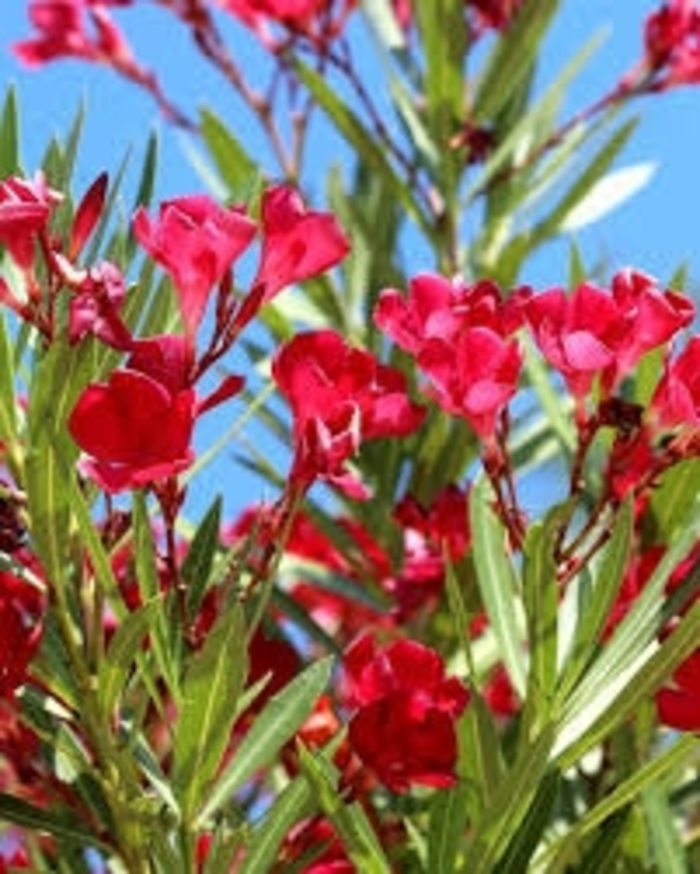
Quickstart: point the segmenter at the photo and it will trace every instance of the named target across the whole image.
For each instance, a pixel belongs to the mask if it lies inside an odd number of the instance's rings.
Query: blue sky
[[[138,157],[147,132],[155,128],[163,133],[159,191],[163,196],[203,187],[183,151],[183,137],[162,122],[149,98],[107,71],[72,61],[55,63],[37,71],[25,71],[9,52],[8,45],[30,33],[23,0],[10,0],[4,4],[0,35],[0,83],[16,83],[21,100],[25,167],[33,169],[50,134],[66,130],[82,94],[88,109],[79,180],[87,182],[104,168],[114,167],[129,145]],[[700,243],[695,214],[700,188],[700,88],[686,87],[637,103],[643,121],[632,144],[620,163],[654,162],[658,168],[646,190],[583,234],[581,241],[588,252],[605,251],[615,266],[632,264],[665,278],[684,260],[697,270]],[[561,14],[552,33],[542,63],[543,80],[549,80],[588,36],[604,28],[608,38],[572,91],[572,108],[588,103],[609,87],[640,56],[642,23],[646,13],[658,4],[641,0],[613,3],[608,0],[563,0]],[[165,11],[145,3],[117,15],[139,57],[160,74],[170,93],[178,95],[188,110],[206,104],[213,107],[248,140],[254,132],[249,118],[243,117],[226,87],[197,57],[185,35]],[[255,70],[260,56],[251,37],[245,38],[239,29],[231,29],[236,55],[247,68]],[[320,148],[314,156],[327,162],[336,158],[332,150]],[[552,262],[549,283],[558,281],[560,266]]]
[[[79,159],[78,192],[102,170],[116,167],[129,146],[134,150],[134,172],[143,153],[148,133],[155,128],[161,132],[161,160],[157,193],[162,197],[203,189],[186,155],[184,137],[161,120],[150,98],[107,71],[74,61],[54,63],[38,71],[27,71],[12,57],[8,46],[30,33],[24,0],[5,0],[0,27],[0,85],[15,84],[20,97],[24,166],[32,173],[51,134],[66,132],[81,97],[86,101],[87,113],[83,148]],[[622,207],[580,235],[579,242],[590,260],[603,253],[613,268],[633,265],[665,280],[683,262],[690,264],[691,276],[700,277],[700,223],[696,215],[700,201],[700,88],[684,88],[637,103],[643,122],[619,165],[653,162],[658,169],[648,186]],[[561,14],[551,34],[542,61],[543,82],[549,81],[588,37],[602,29],[608,34],[605,42],[571,93],[571,109],[577,109],[601,96],[640,56],[642,22],[656,2],[595,0],[564,0]],[[169,90],[189,111],[204,104],[216,109],[236,129],[241,140],[257,142],[249,117],[243,115],[224,83],[199,60],[186,35],[162,9],[150,4],[138,4],[136,9],[116,10],[139,59],[156,70]],[[229,30],[236,58],[255,76],[262,56],[253,37],[234,27]],[[566,266],[554,251],[536,260],[535,276],[523,278],[538,284],[559,284],[565,280]],[[336,160],[337,148],[318,141],[314,153],[315,166]],[[239,488],[249,496],[250,483],[242,479]],[[231,504],[238,507],[244,502],[239,495]],[[426,265],[410,265],[417,271]]]

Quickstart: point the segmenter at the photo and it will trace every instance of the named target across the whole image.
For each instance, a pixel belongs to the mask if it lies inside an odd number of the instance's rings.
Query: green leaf
[[[356,151],[371,170],[382,178],[391,194],[399,201],[429,239],[435,238],[435,230],[421,210],[410,187],[394,170],[387,156],[386,151],[347,105],[343,103],[322,76],[297,60],[294,65],[296,73],[342,135]]]
[[[15,446],[17,439],[17,404],[15,378],[14,357],[4,313],[0,313],[0,440],[11,447]]]
[[[157,599],[139,607],[122,620],[112,638],[99,671],[98,698],[104,712],[111,713],[124,686],[134,663],[139,654],[142,642],[151,630],[156,616],[160,613],[161,605]]]
[[[553,705],[557,679],[558,633],[557,626],[557,612],[560,595],[556,564],[553,553],[554,538],[566,508],[555,508],[548,516],[544,523],[536,523],[530,527],[524,544],[523,595],[527,622],[530,659],[524,721],[530,731],[549,722]]]
[[[532,230],[532,237],[536,240],[546,239],[565,229],[565,223],[584,202],[600,181],[627,143],[638,125],[638,119],[634,118],[622,124],[607,138],[582,170],[576,174],[576,178],[574,182],[547,216]]]
[[[293,826],[298,822],[313,814],[317,807],[313,792],[305,776],[300,775],[280,793],[271,808],[262,819],[246,849],[239,874],[260,874],[265,871],[271,871],[277,859],[279,849],[284,839]]]
[[[28,425],[28,450],[26,460],[26,483],[33,541],[49,580],[58,585],[66,572],[70,542],[69,478],[73,476],[72,466],[78,455],[78,448],[66,431],[66,423],[77,396],[89,379],[92,359],[90,342],[73,349],[63,342],[56,342],[34,367],[30,389],[27,419]]]
[[[218,769],[231,738],[231,733],[236,716],[238,699],[246,681],[248,666],[245,620],[241,606],[234,602],[218,619],[206,638],[201,650],[192,658],[183,682],[181,707],[174,733],[174,782],[185,820],[190,823],[201,803],[204,792]]]
[[[209,108],[203,108],[200,113],[200,130],[208,150],[222,179],[226,184],[234,200],[248,201],[254,193],[260,181],[260,169],[243,145],[217,115]]]
[[[426,103],[425,112],[432,141],[438,145],[439,162],[436,168],[441,192],[445,201],[454,203],[458,197],[459,178],[464,167],[464,160],[458,149],[448,148],[449,142],[464,124],[464,68],[467,49],[467,29],[464,22],[464,0],[433,0],[433,2],[416,4],[416,11],[423,47],[425,66],[423,81],[423,91]]]
[[[222,509],[223,502],[221,496],[216,496],[190,543],[187,554],[180,571],[183,580],[187,587],[187,599],[188,613],[191,620],[196,617],[207,589],[209,583],[215,555],[219,544]]]
[[[522,628],[523,612],[520,594],[521,587],[510,556],[505,529],[491,507],[492,495],[491,485],[482,476],[471,489],[470,519],[473,542],[474,559],[479,586],[491,627],[499,644],[499,649],[513,685],[518,694],[524,699],[526,687],[526,672]]]
[[[341,798],[338,771],[325,757],[323,752],[314,755],[300,744],[298,751],[300,768],[315,791],[321,810],[331,822],[340,836],[347,854],[358,870],[370,874],[390,874],[391,869],[375,831],[371,825],[363,808],[358,802],[348,803]]]
[[[456,869],[457,855],[464,839],[468,817],[469,786],[461,782],[454,786],[436,792],[430,807],[430,817],[428,831],[428,870],[433,874],[452,874]]]
[[[491,804],[482,821],[476,829],[468,847],[465,851],[465,856],[469,861],[469,874],[490,874],[498,869],[498,863],[516,833],[527,816],[540,785],[547,773],[554,735],[554,726],[548,726],[537,738],[531,738],[530,745],[522,745],[520,754],[513,766],[498,786]]]
[[[571,847],[577,846],[583,838],[600,826],[604,827],[606,833],[611,818],[635,802],[646,790],[657,785],[671,774],[697,755],[698,747],[698,739],[692,735],[681,735],[666,749],[641,766],[613,789],[600,801],[578,818],[573,828],[549,849],[545,856],[548,861],[552,855],[557,861],[547,864],[547,870],[561,870],[557,860],[567,858]]]
[[[515,17],[505,34],[500,36],[488,58],[485,70],[479,81],[472,112],[474,121],[478,124],[486,124],[498,113],[535,60],[540,50],[542,39],[558,8],[558,0],[528,0]]]
[[[612,171],[595,182],[584,197],[569,213],[561,225],[561,232],[572,233],[598,221],[633,197],[649,183],[656,170],[656,165],[647,161]]]
[[[590,698],[568,714],[560,729],[554,754],[563,768],[568,767],[578,760],[586,751],[599,743],[661,687],[677,667],[697,646],[697,641],[700,634],[700,604],[696,603],[671,635],[665,639],[660,648],[653,644],[647,644],[634,660],[624,659],[619,667],[609,676],[603,689],[596,695],[590,694]],[[576,696],[582,695],[579,688]]]
[[[19,145],[19,124],[17,95],[14,87],[10,87],[7,92],[4,105],[0,117],[0,181],[10,176],[19,174],[20,170]]]
[[[583,608],[582,614],[577,616],[569,650],[563,654],[563,666],[559,694],[563,699],[575,685],[598,650],[603,629],[614,603],[628,565],[632,543],[633,527],[633,510],[631,501],[626,501],[619,510],[610,538],[600,553],[600,561],[595,570],[591,596]],[[568,598],[576,594],[573,584]]]
[[[656,542],[669,542],[673,539],[678,528],[683,525],[700,490],[700,459],[690,459],[681,462],[665,473],[660,486],[652,493],[650,510],[653,521]]]
[[[311,665],[278,693],[271,698],[258,716],[238,748],[234,756],[208,794],[208,798],[199,816],[199,821],[205,823],[261,768],[269,764],[281,748],[294,734],[312,711],[317,699],[328,681],[334,660],[328,657]]]
[[[170,627],[167,618],[168,599],[164,601],[160,596],[160,583],[157,566],[154,539],[144,493],[136,489],[132,494],[132,508],[135,568],[141,598],[144,603],[154,603],[160,606],[153,621],[152,636],[151,640],[156,661],[161,674],[176,702],[180,699],[180,649],[182,637],[182,630],[179,624],[171,623],[176,627]]]
[[[77,823],[67,817],[63,817],[56,813],[39,808],[23,800],[0,792],[0,819],[38,832],[45,832],[83,846],[91,846],[111,854],[111,848]]]
[[[398,23],[390,0],[366,0],[362,4],[362,11],[366,16],[370,24],[384,45],[391,51],[400,51],[406,47],[406,40],[404,32]]]

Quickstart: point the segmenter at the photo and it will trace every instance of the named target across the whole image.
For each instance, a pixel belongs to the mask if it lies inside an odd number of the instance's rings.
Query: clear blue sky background
[[[66,132],[82,95],[87,105],[85,135],[79,162],[78,191],[103,169],[114,169],[128,147],[134,148],[135,168],[141,158],[148,133],[156,127],[162,134],[158,192],[161,197],[203,189],[202,183],[185,155],[184,137],[163,123],[149,97],[105,70],[74,61],[53,63],[38,71],[25,71],[10,53],[9,46],[30,33],[24,0],[4,0],[0,28],[0,85],[16,84],[20,98],[24,166],[33,172],[51,134]],[[578,240],[589,259],[604,253],[613,267],[633,265],[667,279],[681,262],[688,262],[693,277],[700,277],[700,88],[684,88],[637,103],[643,123],[620,164],[654,161],[659,167],[648,187],[597,225],[585,230]],[[571,109],[577,109],[599,97],[641,56],[643,17],[659,4],[645,0],[564,0],[562,12],[548,41],[542,61],[542,78],[547,83],[590,35],[604,28],[608,38],[571,93]],[[188,111],[208,104],[238,129],[240,139],[256,142],[249,117],[242,115],[226,86],[198,57],[185,33],[163,9],[143,3],[134,9],[114,10],[139,58],[157,72],[169,91]],[[230,32],[236,57],[255,75],[262,56],[253,38],[234,26]],[[565,264],[552,254],[535,262],[533,276],[524,278],[537,284],[559,284],[565,279]],[[317,141],[313,162],[329,162],[338,158],[336,146]],[[244,493],[251,485],[241,479],[240,490]],[[240,494],[231,506],[241,506]],[[418,262],[410,269],[425,267]]]

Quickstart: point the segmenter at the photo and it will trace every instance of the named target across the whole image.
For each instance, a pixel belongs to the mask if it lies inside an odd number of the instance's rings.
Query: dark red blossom
[[[69,429],[76,442],[87,455],[81,462],[82,471],[107,492],[114,493],[127,488],[138,488],[175,475],[189,466],[194,456],[190,445],[195,417],[195,395],[192,389],[172,392],[161,382],[135,369],[114,370],[106,383],[93,383],[87,387],[79,398],[69,418]]]
[[[29,663],[39,647],[42,632],[41,617],[43,609],[43,598],[39,590],[20,577],[4,570],[0,575],[0,699],[11,701],[17,688],[24,683]],[[36,562],[30,555],[25,556],[22,552],[16,552],[14,558],[21,562],[26,562],[30,570]]]
[[[403,639],[380,650],[371,636],[365,635],[354,642],[345,653],[344,666],[348,703],[357,709],[349,722],[349,739],[356,753],[387,787],[396,792],[406,792],[414,785],[444,787],[454,784],[457,753],[456,720],[468,703],[469,693],[456,678],[446,678],[443,662],[438,653],[416,642]]]
[[[256,232],[256,224],[239,209],[222,207],[204,194],[174,198],[161,204],[158,219],[151,219],[142,207],[133,218],[133,230],[139,242],[153,258],[167,270],[176,286],[183,324],[188,337],[192,339],[203,318],[212,290],[251,242]]]
[[[341,336],[332,331],[301,333],[280,349],[273,362],[272,371],[275,382],[291,406],[294,418],[295,455],[292,476],[304,488],[319,477],[341,485],[358,486],[349,479],[345,464],[358,451],[365,440],[408,435],[423,421],[424,410],[407,397],[405,379],[401,373],[379,363],[369,352],[349,346]]]
[[[523,0],[467,0],[467,8],[474,13],[475,26],[477,30],[486,29],[504,30],[508,27],[523,3]]]
[[[700,731],[700,649],[696,649],[674,672],[671,681],[657,693],[656,701],[659,721],[663,724],[679,731]]]

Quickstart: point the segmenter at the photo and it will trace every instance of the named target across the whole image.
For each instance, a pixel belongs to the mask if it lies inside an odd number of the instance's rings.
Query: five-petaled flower
[[[457,752],[456,720],[466,707],[469,699],[468,691],[457,678],[447,678],[441,658],[436,651],[412,640],[400,640],[380,649],[372,637],[367,634],[354,641],[345,653],[343,662],[348,704],[356,709],[349,723],[349,740],[355,752],[388,788],[395,792],[406,792],[414,785],[445,787],[454,784]]]

